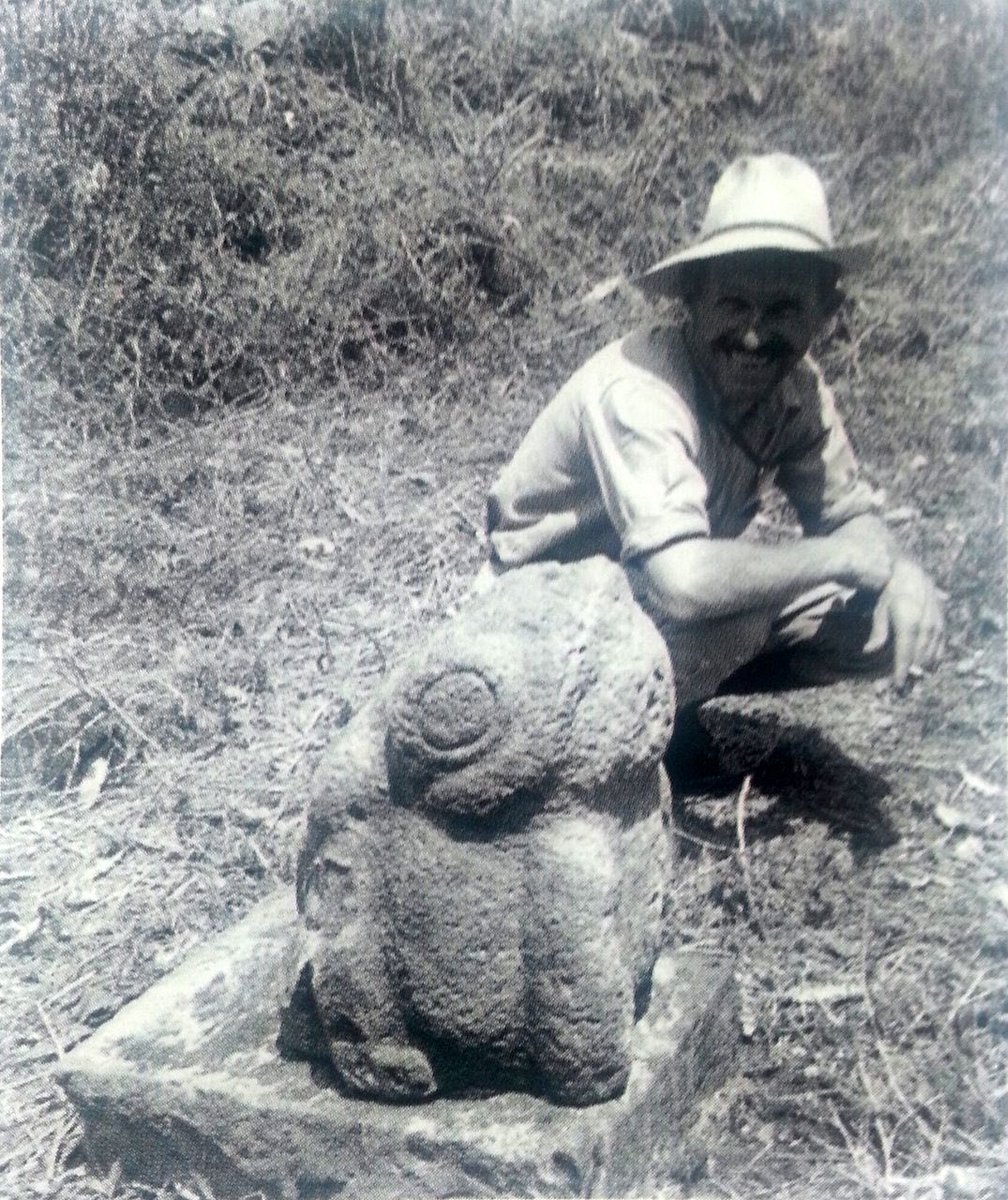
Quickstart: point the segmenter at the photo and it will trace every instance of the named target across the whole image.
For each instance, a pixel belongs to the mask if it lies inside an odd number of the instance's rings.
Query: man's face
[[[729,406],[740,406],[766,397],[801,359],[827,318],[821,298],[820,264],[810,256],[770,252],[755,252],[712,259],[704,269],[696,294],[690,299],[691,345],[697,363]]]

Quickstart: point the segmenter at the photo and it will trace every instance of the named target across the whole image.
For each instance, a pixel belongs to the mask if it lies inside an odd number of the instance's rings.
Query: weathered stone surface
[[[306,936],[287,893],[261,903],[245,920],[212,941],[62,1060],[59,1079],[82,1115],[89,1160],[104,1173],[118,1160],[125,1175],[157,1187],[198,1174],[220,1198],[254,1195],[285,1200],[324,1200],[338,1196],[375,1200],[398,1196],[617,1196],[670,1195],[672,1181],[692,1164],[683,1140],[700,1094],[720,1086],[732,1069],[737,1046],[737,997],[729,972],[694,955],[663,956],[655,966],[650,1006],[636,1028],[629,1082],[619,1099],[587,1108],[557,1106],[540,1097],[510,1093],[470,1099],[438,1099],[419,1105],[391,1105],[346,1097],[332,1087],[319,1087],[308,1062],[285,1060],[276,1050],[276,1031],[295,967],[306,951]]]
[[[659,948],[665,850],[662,755],[671,730],[675,704],[667,650],[658,632],[634,602],[622,570],[601,558],[571,565],[541,564],[508,574],[468,603],[403,664],[330,748],[314,782],[306,841],[299,865],[298,899],[312,943],[283,1039],[290,1050],[327,1059],[340,1085],[351,1094],[413,1100],[475,1084],[528,1088],[570,1104],[594,1104],[620,1094],[629,1077],[634,1023],[642,1011]]]

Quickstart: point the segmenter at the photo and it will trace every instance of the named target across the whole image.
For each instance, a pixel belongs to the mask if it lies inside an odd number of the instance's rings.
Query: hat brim
[[[638,276],[631,279],[634,286],[649,295],[680,295],[685,266],[691,264],[728,255],[758,250],[777,250],[809,255],[833,264],[843,272],[856,271],[865,266],[872,256],[876,239],[870,235],[843,246],[825,248],[814,239],[798,230],[761,228],[731,230],[713,236],[663,259]]]

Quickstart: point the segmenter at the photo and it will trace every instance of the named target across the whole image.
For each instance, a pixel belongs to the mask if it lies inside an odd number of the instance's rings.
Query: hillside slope
[[[1004,505],[1006,277],[1006,8],[985,1],[603,0],[578,4],[416,3],[171,5],[23,1],[0,8],[5,573],[0,942],[0,1191],[13,1197],[141,1193],[84,1175],[75,1120],[49,1079],[52,1060],[293,871],[305,782],[325,742],[361,704],[389,663],[461,595],[482,558],[483,494],[538,410],[581,358],[654,311],[619,280],[693,234],[712,182],[735,154],[780,148],[809,158],[826,179],[838,229],[878,233],[878,251],[819,349],[884,512],[950,595],[947,662],[903,699],[881,686],[794,695],[776,706],[785,740],[747,794],[682,798],[668,935],[736,961],[745,1003],[747,1074],[694,1152],[697,1197],[992,1197],[1008,1194],[1003,1128],[1008,1110],[1008,890],[1004,869]],[[764,533],[786,537],[787,515],[775,509]]]

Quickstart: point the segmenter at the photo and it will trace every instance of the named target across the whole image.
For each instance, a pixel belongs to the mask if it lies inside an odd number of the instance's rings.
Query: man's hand
[[[940,658],[944,645],[944,620],[941,594],[924,571],[908,558],[900,557],[895,562],[890,580],[882,592],[875,609],[871,633],[864,649],[867,654],[880,649],[892,634],[894,655],[893,680],[897,690],[905,690],[909,678],[935,663]]]

